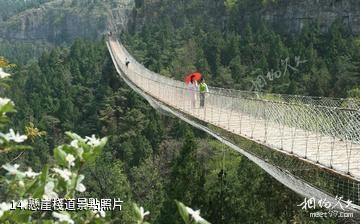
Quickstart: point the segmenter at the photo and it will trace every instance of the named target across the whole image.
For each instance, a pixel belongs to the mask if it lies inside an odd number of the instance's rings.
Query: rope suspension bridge
[[[107,45],[115,66],[119,74],[129,86],[146,99],[154,107],[172,114],[196,127],[205,131],[247,157],[283,184],[303,196],[329,200],[334,202],[338,195],[343,201],[352,200],[351,210],[360,211],[360,101],[353,99],[340,99],[287,95],[269,94],[209,87],[204,108],[194,107],[191,103],[192,96],[188,86],[184,83],[152,72],[136,61],[116,39],[110,38]],[[130,66],[125,65],[126,58],[131,60]]]

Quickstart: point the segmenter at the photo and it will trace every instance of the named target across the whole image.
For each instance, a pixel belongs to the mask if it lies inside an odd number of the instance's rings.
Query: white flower
[[[18,182],[21,187],[24,187],[25,185],[25,183],[21,180]]]
[[[6,203],[4,202],[0,204],[0,217],[2,217],[5,211],[9,211],[12,207],[13,206],[9,203]]]
[[[41,173],[37,173],[33,172],[31,168],[29,168],[27,169],[29,170],[24,173],[26,177],[33,178],[34,178],[40,174]]]
[[[142,207],[140,207],[140,212],[142,219],[143,220],[145,216],[150,214],[150,212],[148,211],[144,212],[144,208]]]
[[[2,107],[9,103],[10,102],[13,104],[11,100],[7,98],[1,98],[0,96],[0,107]]]
[[[71,140],[70,146],[74,147],[75,148],[79,148],[78,141],[79,140],[73,140],[72,142]]]
[[[53,168],[52,170],[61,176],[65,181],[69,181],[72,174],[68,169],[63,169]]]
[[[2,68],[0,68],[0,79],[6,78],[12,76],[8,73],[4,72]]]
[[[86,187],[81,183],[84,178],[85,178],[84,175],[79,175],[78,179],[77,180],[76,190],[80,192],[84,192],[86,189]]]
[[[104,210],[100,210],[99,213],[101,217],[105,218],[106,216],[106,214]]]
[[[71,166],[75,166],[74,160],[75,162],[75,157],[71,154],[67,154],[66,158],[65,158],[67,161],[70,167]]]
[[[9,133],[6,134],[0,133],[0,135],[8,141],[13,141],[17,143],[20,143],[26,140],[27,138],[27,136],[25,135],[20,135],[19,133],[15,133],[13,129],[11,129],[10,128]]]
[[[74,224],[74,221],[73,221],[68,213],[63,213],[53,212],[52,215],[54,218],[60,219],[59,220],[60,223],[65,222],[69,224]]]
[[[16,164],[12,165],[7,163],[8,164],[3,165],[2,167],[6,170],[7,170],[9,175],[13,175],[22,177],[26,176],[25,177],[33,178],[39,175],[39,173],[37,173],[33,172],[31,168],[28,168],[28,171],[24,172],[18,170],[19,166],[20,165]]]
[[[93,147],[95,147],[99,145],[100,144],[100,140],[96,138],[94,134],[90,137],[86,136],[86,138],[87,144]]]
[[[2,166],[5,170],[7,170],[10,175],[14,175],[18,172],[20,171],[18,171],[19,165],[17,164],[12,165],[8,163]]]
[[[25,135],[20,135],[19,133],[15,133],[13,129],[10,129],[10,133],[8,134],[10,134],[9,138],[17,143],[20,143],[26,140],[27,138],[27,136]]]
[[[196,222],[204,222],[205,220],[205,222],[207,221],[200,216],[200,210],[195,211],[192,209],[188,207],[186,207],[187,212],[190,214],[195,221]]]
[[[12,165],[8,163],[4,165],[1,167],[8,171],[8,174],[11,175],[19,176],[23,176],[26,175],[22,172],[18,170],[19,166],[18,164],[17,164]]]
[[[105,218],[106,216],[106,212],[103,210],[92,210],[92,211],[95,215],[95,217],[99,218],[100,217]]]
[[[53,181],[49,181],[45,186],[45,191],[43,197],[45,199],[53,199],[58,198],[58,197],[57,193],[53,191],[55,187],[55,185]]]

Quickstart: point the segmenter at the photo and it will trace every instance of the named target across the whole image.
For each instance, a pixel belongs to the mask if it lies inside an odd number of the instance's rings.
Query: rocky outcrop
[[[30,9],[10,18],[6,21],[0,23],[0,38],[11,40],[42,40],[54,43],[70,42],[75,39],[81,37],[83,38],[94,39],[98,38],[110,30],[114,32],[119,32],[127,30],[128,25],[131,14],[135,4],[135,0],[56,0],[42,5],[38,8]]]
[[[277,27],[288,33],[299,33],[306,23],[318,23],[322,32],[326,32],[334,21],[339,18],[352,33],[357,35],[360,34],[360,0],[279,0],[274,3],[270,4],[261,11],[261,16]]]
[[[132,31],[140,31],[145,23],[156,23],[160,21],[165,17],[170,17],[172,24],[175,28],[182,27],[188,22],[189,18],[193,19],[197,17],[205,18],[207,23],[220,28],[224,26],[223,22],[225,18],[225,6],[223,0],[198,0],[194,1],[190,0],[139,0],[136,2],[142,2],[137,4],[134,10],[133,17],[134,23],[132,23]]]
[[[163,1],[157,0],[146,0],[142,1],[132,0],[53,0],[38,7],[24,11],[0,23],[0,39],[15,40],[41,40],[52,43],[57,43],[70,42],[79,37],[91,39],[97,39],[110,30],[114,32],[120,32],[130,30],[140,30],[145,21],[151,21],[151,18],[162,15],[156,15]],[[289,33],[299,33],[306,23],[319,23],[321,30],[327,31],[335,19],[340,18],[353,34],[360,34],[360,0],[275,0],[260,8],[245,9],[242,19],[252,15],[261,17],[268,21],[280,30]],[[209,22],[222,24],[222,18],[226,17],[222,1],[204,0],[202,7],[209,16]],[[182,25],[184,16],[179,15],[175,22]],[[142,2],[141,7],[134,7],[136,3]],[[173,11],[174,15],[182,12]],[[180,1],[176,4],[186,4]],[[241,24],[241,18],[239,18],[239,24]],[[168,8],[172,11],[172,6]],[[213,17],[214,21],[210,21]],[[189,13],[193,15],[191,11]]]
[[[272,24],[276,30],[282,32],[290,34],[296,34],[300,32],[306,24],[313,23],[318,23],[322,32],[326,32],[337,18],[341,20],[346,28],[356,35],[360,34],[360,0],[269,0],[265,1],[255,0],[237,0],[242,3],[238,6],[240,11],[235,23],[241,28],[245,27],[246,23],[251,22],[253,17],[262,18]],[[220,23],[228,18],[224,9],[224,1],[218,0],[203,0],[194,5],[204,15],[209,15],[209,23]],[[150,20],[154,17],[158,16],[159,8],[163,2],[158,0],[143,0],[140,9],[137,9],[135,19],[136,30],[140,29],[145,20]],[[182,19],[185,15],[177,15],[177,11],[172,12],[173,8],[181,9],[186,8],[183,14],[191,12],[190,1],[179,1],[172,4],[179,4],[172,7],[165,8],[176,17],[175,26],[177,21]],[[192,16],[198,12],[192,12]]]

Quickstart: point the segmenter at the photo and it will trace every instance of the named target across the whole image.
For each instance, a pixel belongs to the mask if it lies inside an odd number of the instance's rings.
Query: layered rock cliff
[[[12,17],[6,21],[0,23],[0,38],[11,40],[42,40],[54,43],[65,42],[69,42],[79,37],[91,39],[95,39],[102,35],[110,30],[115,31],[122,31],[127,29],[135,3],[135,0],[55,0],[42,5],[37,8],[30,9]]]
[[[159,16],[157,13],[161,7],[162,1],[158,0],[53,0],[38,7],[24,11],[0,23],[0,39],[13,40],[41,40],[52,43],[57,43],[70,42],[79,37],[91,39],[96,39],[110,30],[117,32],[126,31],[130,28],[136,30],[140,30],[144,22],[154,16]],[[355,34],[360,34],[360,0],[273,0],[260,7],[245,8],[242,18],[238,19],[241,24],[241,19],[251,15],[255,15],[263,18],[271,23],[276,27],[288,33],[299,33],[306,23],[319,23],[321,30],[325,31],[330,27],[334,20],[338,18]],[[219,21],[220,16],[226,17],[224,7],[223,1],[217,0],[204,0],[203,2],[195,3],[188,1],[179,2],[189,11],[194,3],[202,5],[202,9],[209,12],[215,19],[215,21]],[[179,21],[176,23],[183,24],[179,15]],[[173,12],[178,14],[183,12]],[[252,4],[251,0],[248,4]]]
[[[326,32],[334,21],[339,18],[352,33],[357,35],[360,34],[360,0],[277,0],[276,2],[268,5],[262,10],[260,16],[269,21],[276,26],[288,33],[299,33],[306,23],[318,23],[322,31]]]

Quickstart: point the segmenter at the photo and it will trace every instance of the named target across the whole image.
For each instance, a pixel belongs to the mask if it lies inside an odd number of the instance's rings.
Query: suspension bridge
[[[198,102],[195,108],[191,103],[191,95],[189,87],[183,82],[162,76],[147,69],[133,58],[119,41],[110,37],[106,43],[118,73],[130,87],[142,96],[154,107],[172,114],[196,127],[205,131],[247,157],[283,184],[301,195],[334,201],[337,196],[352,201],[352,209],[359,211],[360,199],[360,101],[353,99],[339,99],[288,95],[270,94],[209,87],[204,108],[200,108]],[[255,145],[244,145],[243,142],[254,143],[261,146],[259,150]],[[129,66],[124,65],[127,57],[131,62]]]

